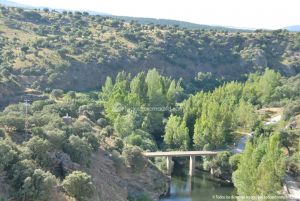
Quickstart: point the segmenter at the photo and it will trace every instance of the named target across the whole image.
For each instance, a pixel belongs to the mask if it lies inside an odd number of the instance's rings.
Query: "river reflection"
[[[223,200],[214,198],[216,197],[225,196],[229,197],[234,194],[234,187],[230,184],[226,182],[213,177],[209,173],[197,170],[195,171],[195,175],[192,177],[188,176],[188,168],[182,166],[176,165],[173,170],[170,188],[170,196],[166,198],[161,199],[161,201],[204,201]],[[230,200],[236,201],[233,199],[225,199]]]

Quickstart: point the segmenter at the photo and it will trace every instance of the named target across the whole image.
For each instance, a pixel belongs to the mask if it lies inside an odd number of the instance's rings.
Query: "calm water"
[[[205,201],[222,200],[226,200],[226,199],[214,199],[214,196],[229,196],[234,195],[234,187],[230,184],[221,180],[212,177],[209,173],[201,171],[196,170],[194,176],[190,177],[187,175],[188,171],[188,167],[175,166],[172,174],[170,192],[170,196],[160,200],[163,201]],[[235,201],[234,199],[227,199],[228,200]]]

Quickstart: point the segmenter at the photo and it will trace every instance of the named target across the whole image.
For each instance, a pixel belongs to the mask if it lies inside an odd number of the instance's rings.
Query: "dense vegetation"
[[[199,89],[212,88],[226,80],[243,79],[245,73],[258,71],[263,72],[265,67],[278,70],[285,75],[294,75],[299,72],[299,37],[299,33],[292,33],[284,30],[270,31],[257,31],[248,33],[230,32],[224,30],[186,29],[175,26],[159,25],[143,25],[133,22],[128,22],[115,18],[100,16],[91,16],[85,12],[64,12],[29,10],[18,8],[9,8],[0,6],[0,53],[1,57],[0,64],[0,83],[2,104],[7,103],[17,95],[27,92],[26,88],[42,90],[50,90],[56,88],[67,90],[85,90],[99,88],[108,75],[114,76],[120,71],[125,70],[134,74],[143,70],[156,67],[162,74],[176,78],[182,77],[185,85],[189,85],[189,90],[193,91]],[[195,75],[199,72],[211,72],[207,74]],[[204,80],[210,80],[209,84]]]
[[[101,146],[109,151],[113,149],[112,156],[117,169],[127,166],[131,167],[133,172],[139,172],[144,169],[146,162],[141,153],[143,149],[153,151],[158,149],[169,150],[200,150],[229,149],[236,137],[235,130],[242,129],[255,132],[252,141],[247,144],[246,151],[240,156],[225,152],[213,159],[209,158],[204,159],[205,168],[213,169],[215,174],[221,176],[225,174],[230,176],[234,170],[233,179],[240,195],[246,195],[250,192],[259,195],[271,195],[278,192],[283,178],[284,166],[284,156],[282,151],[285,146],[289,150],[288,159],[288,170],[299,176],[299,130],[283,130],[279,132],[279,128],[264,128],[262,120],[256,112],[261,106],[271,104],[286,105],[285,111],[287,120],[300,112],[295,102],[299,102],[299,76],[287,79],[272,70],[268,69],[261,75],[257,74],[251,74],[245,83],[229,82],[209,92],[202,91],[188,97],[180,82],[160,75],[155,68],[146,73],[142,72],[133,77],[129,74],[124,72],[119,73],[114,80],[108,77],[100,92],[98,97],[93,93],[79,96],[76,92],[64,93],[60,90],[55,89],[49,94],[50,99],[33,102],[29,108],[28,120],[29,129],[25,130],[24,106],[20,104],[7,106],[0,116],[1,134],[1,170],[5,172],[12,183],[17,199],[47,200],[49,195],[59,183],[59,179],[64,179],[62,185],[66,192],[78,200],[86,200],[94,188],[88,176],[83,172],[76,172],[66,177],[70,172],[69,167],[62,166],[58,159],[61,155],[61,151],[70,157],[69,163],[82,165],[88,167],[91,163],[91,154]],[[77,120],[71,124],[64,122],[62,118],[67,113]],[[107,147],[105,143],[106,139],[113,136],[114,147]],[[250,175],[251,168],[258,171],[254,178],[244,177],[240,175]],[[40,178],[41,185],[35,186],[34,178]],[[86,188],[81,194],[75,189]],[[257,187],[264,184],[264,188]],[[294,107],[289,107],[292,102]]]
[[[222,149],[227,150],[213,158],[207,157],[202,158],[201,163],[204,169],[210,170],[213,174],[233,181],[239,195],[275,195],[280,193],[285,172],[295,176],[300,176],[300,157],[299,128],[293,126],[300,122],[300,75],[300,62],[299,58],[300,44],[300,35],[282,30],[267,32],[258,30],[253,33],[233,33],[225,31],[191,30],[179,28],[175,26],[144,25],[101,16],[90,16],[86,13],[37,11],[0,7],[0,72],[0,98],[7,96],[14,97],[25,90],[31,93],[37,93],[42,100],[32,101],[27,106],[21,103],[8,105],[0,114],[0,174],[11,189],[11,197],[17,200],[47,200],[67,195],[79,201],[91,199],[96,189],[94,178],[90,174],[90,167],[96,162],[91,159],[100,150],[104,150],[108,158],[113,161],[117,174],[121,174],[123,169],[129,170],[136,175],[151,166],[141,153],[145,151],[170,150],[209,150]],[[279,124],[267,126],[263,123],[269,114],[259,114],[258,109],[271,106],[284,107],[283,118]],[[241,131],[253,134],[243,153],[234,155],[229,151],[240,136]],[[140,194],[127,196],[129,200],[150,200],[146,191]],[[166,165],[159,159],[151,162],[162,168]],[[69,90],[85,90],[83,93]],[[101,88],[93,91],[86,90]]]

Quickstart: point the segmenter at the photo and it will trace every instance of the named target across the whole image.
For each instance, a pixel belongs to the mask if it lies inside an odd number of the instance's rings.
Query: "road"
[[[251,134],[249,134],[251,133],[247,134],[240,138],[235,148],[232,149],[232,152],[236,154],[240,153],[245,149],[246,143],[249,138],[251,138]]]

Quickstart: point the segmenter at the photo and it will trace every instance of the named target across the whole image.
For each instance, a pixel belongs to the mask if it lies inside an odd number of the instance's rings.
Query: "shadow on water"
[[[233,185],[225,181],[216,178],[209,174],[209,173],[197,170],[196,169],[195,174],[192,178],[188,174],[188,166],[176,163],[175,162],[170,185],[170,195],[167,197],[160,200],[163,201],[204,201],[223,200],[221,199],[216,199],[215,196],[227,196],[227,198],[234,195],[234,189]],[[226,199],[231,200],[235,201],[235,199]]]

